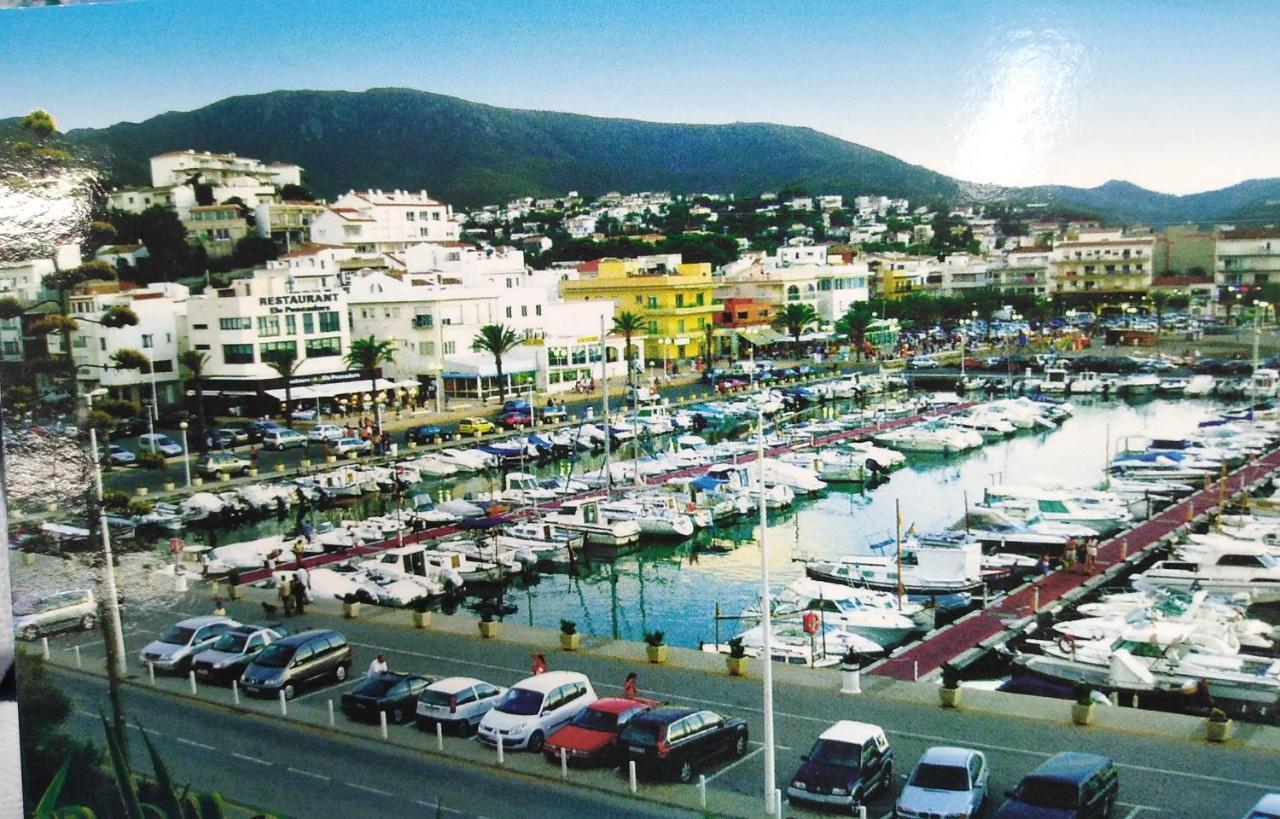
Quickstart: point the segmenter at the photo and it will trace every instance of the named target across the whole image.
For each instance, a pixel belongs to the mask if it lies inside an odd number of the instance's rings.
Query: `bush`
[[[665,633],[659,630],[657,631],[649,632],[645,632],[643,636],[643,641],[650,646],[657,647],[664,644]]]
[[[343,596],[342,601],[345,604],[351,605],[359,602],[358,594],[352,593],[348,593]]]
[[[137,455],[136,459],[138,466],[148,469],[157,470],[161,470],[167,468],[167,461],[165,457],[159,453],[151,452],[144,452]]]
[[[950,664],[944,664],[941,669],[941,683],[943,688],[950,689],[957,689],[960,685],[960,671]]]
[[[412,599],[409,603],[410,608],[414,611],[420,613],[424,613],[428,611],[430,607],[430,599],[425,596],[420,596]]]
[[[577,630],[577,625],[575,621],[563,619],[560,622],[560,630],[562,634],[569,636],[576,634]]]
[[[1073,689],[1076,704],[1084,706],[1093,704],[1093,689],[1089,685],[1083,684],[1076,684]]]
[[[1229,718],[1225,711],[1217,707],[1213,707],[1209,709],[1208,717],[1208,721],[1215,723],[1224,723],[1229,722]]]
[[[743,644],[741,637],[735,637],[728,640],[729,652],[729,657],[736,659],[740,659],[746,656],[746,650]]]
[[[130,504],[130,496],[126,493],[113,490],[104,491],[102,497],[103,507],[110,511],[121,511],[127,509]]]

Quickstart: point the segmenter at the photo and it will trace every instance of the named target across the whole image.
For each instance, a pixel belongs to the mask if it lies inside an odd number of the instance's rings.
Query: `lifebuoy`
[[[1074,646],[1076,639],[1075,637],[1069,634],[1064,634],[1058,637],[1057,644],[1058,648],[1064,653],[1068,653],[1074,655],[1075,651]]]

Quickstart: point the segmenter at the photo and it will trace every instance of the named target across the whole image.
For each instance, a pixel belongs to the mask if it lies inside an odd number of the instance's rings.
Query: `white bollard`
[[[918,660],[913,661],[913,681],[919,681],[919,675]]]
[[[707,804],[707,794],[706,779],[705,775],[699,775],[698,789],[700,809],[706,810]]]
[[[50,660],[51,658],[49,643],[47,636],[41,638],[42,648],[42,658],[46,661]]]
[[[174,588],[175,592],[188,592],[188,582],[185,572],[175,572],[174,579]]]
[[[78,668],[82,668],[82,661],[81,650],[79,645],[74,646],[74,650],[76,666]]]
[[[437,750],[443,752],[444,748],[442,723],[436,721],[435,727]]]
[[[1033,613],[1037,613],[1040,608],[1040,591],[1037,585],[1033,590],[1032,607]]]
[[[861,694],[860,683],[860,670],[855,668],[853,669],[842,669],[842,683],[840,693],[847,695],[856,695]]]
[[[559,749],[559,754],[561,773],[561,778],[566,780],[568,776],[567,757],[567,750],[563,747]]]
[[[499,766],[504,765],[504,745],[502,736],[499,734],[497,745],[497,759]]]
[[[782,793],[780,789],[775,788],[773,792],[773,814],[779,817],[782,817]]]
[[[380,731],[381,735],[384,740],[388,739],[387,715],[385,711],[379,711],[380,723]]]
[[[867,819],[867,808],[864,806],[858,806],[858,819]]]
[[[334,706],[332,698],[327,701],[327,706],[328,720],[330,727],[335,727],[335,721]]]
[[[240,703],[240,699],[238,685],[238,681],[233,679],[231,685],[233,704],[238,706]]]
[[[637,791],[637,772],[636,763],[634,759],[628,761],[629,787],[630,793],[635,794]]]
[[[283,689],[281,689],[278,694],[278,698],[280,707],[281,715],[283,716],[287,716],[287,702],[285,693]]]
[[[147,665],[149,680],[151,686],[155,688],[156,682],[155,671],[154,667],[154,663],[148,661]]]
[[[194,670],[190,670],[188,674],[190,688],[192,695],[198,695],[198,691],[196,678]]]

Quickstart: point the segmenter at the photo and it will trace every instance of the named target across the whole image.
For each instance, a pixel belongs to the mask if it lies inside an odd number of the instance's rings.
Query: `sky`
[[[197,108],[228,96],[284,89],[415,88],[501,106],[678,122],[766,121],[811,127],[965,180],[1012,185],[1051,183],[1091,186],[1116,178],[1172,194],[1219,188],[1249,178],[1280,176],[1280,60],[1280,5],[1268,2],[1019,2],[715,2],[593,2],[548,0],[436,2],[413,0],[126,0],[92,5],[0,11],[0,118],[46,107],[64,129],[140,120],[165,111]]]

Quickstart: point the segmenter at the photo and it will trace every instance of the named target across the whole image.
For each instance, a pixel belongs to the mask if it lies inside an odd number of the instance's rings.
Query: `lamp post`
[[[764,419],[762,407],[757,406],[758,439],[757,458],[759,487],[759,537],[761,564],[762,660],[763,709],[764,731],[764,795],[767,815],[775,815],[774,794],[776,786],[774,735],[770,598],[767,536],[767,506],[765,494],[764,461]]]
[[[108,672],[118,679],[125,677],[125,649],[121,626],[112,550],[103,497],[103,486],[100,460],[98,456],[96,427],[90,421],[89,428],[89,454],[93,465],[95,498],[98,512],[98,524],[101,535],[103,551],[103,579],[106,599],[102,603],[107,616],[108,624],[114,646],[114,662]],[[91,414],[93,397],[106,394],[106,389],[99,388],[85,394],[87,407]]]
[[[151,398],[151,414],[154,420],[158,421],[158,404],[156,382],[156,378],[154,366],[154,361],[150,349],[145,349],[149,367]]]
[[[181,435],[184,461],[185,483],[187,487],[191,487],[191,479],[190,456],[187,437],[187,432],[189,425],[187,421],[182,421],[179,425]]]

